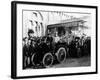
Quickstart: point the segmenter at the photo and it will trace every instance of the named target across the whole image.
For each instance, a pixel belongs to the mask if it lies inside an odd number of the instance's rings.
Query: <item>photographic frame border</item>
[[[78,75],[93,74],[97,74],[98,72],[98,7],[96,6],[80,5],[67,4],[63,4],[51,3],[47,3],[35,2],[31,2],[17,1],[12,1],[11,4],[11,78],[15,79],[26,78],[33,78],[48,77],[62,76],[66,76],[71,75],[71,76],[74,75]],[[77,7],[86,8],[91,8],[96,9],[96,19],[95,24],[96,22],[95,28],[96,26],[96,32],[95,30],[96,34],[95,37],[96,35],[96,49],[95,47],[96,51],[96,59],[95,57],[96,61],[96,66],[95,64],[96,68],[96,71],[94,72],[89,72],[75,73],[63,74],[59,74],[45,75],[30,76],[24,76],[18,77],[17,74],[17,68],[16,70],[17,62],[17,43],[16,45],[17,39],[17,4],[26,4],[30,5],[28,4],[39,5],[45,5],[54,6],[69,7],[74,7],[79,8]]]

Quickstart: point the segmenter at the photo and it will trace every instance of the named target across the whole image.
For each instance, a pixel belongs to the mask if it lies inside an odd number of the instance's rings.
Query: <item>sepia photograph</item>
[[[93,74],[97,73],[97,7],[95,6],[77,5],[61,4],[45,3],[27,2],[13,1],[12,4],[12,53],[12,57],[11,62],[12,60],[11,68],[11,72],[12,78],[16,79],[17,78],[31,78],[40,77],[59,76],[75,75],[86,74]]]

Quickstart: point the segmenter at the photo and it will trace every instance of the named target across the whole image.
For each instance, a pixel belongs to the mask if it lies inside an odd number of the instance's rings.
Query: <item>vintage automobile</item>
[[[67,50],[67,46],[65,45],[68,45],[64,42],[62,42],[62,40],[57,41],[59,42],[54,42],[53,37],[47,36],[43,36],[45,37],[39,38],[36,40],[35,41],[35,46],[33,46],[33,45],[33,41],[31,41],[32,44],[28,45],[28,44],[23,46],[23,50],[24,54],[23,52],[24,55],[27,59],[25,63],[27,66],[26,62],[31,66],[35,67],[33,66],[37,67],[40,66],[44,67],[48,67],[52,66],[52,65],[54,61],[55,60],[59,62],[60,63],[64,62],[66,60]],[[28,58],[29,56],[29,60]]]
[[[66,44],[64,43],[59,43],[61,42],[56,43],[53,41],[53,37],[47,37],[49,36],[45,37],[42,37],[42,39],[40,39],[40,43],[35,47],[35,54],[34,52],[31,58],[32,64],[36,66],[41,65],[44,67],[48,67],[52,66],[52,65],[54,61],[55,60],[56,60],[60,63],[64,62],[66,58],[66,52],[67,54],[66,49],[67,49],[64,45]]]

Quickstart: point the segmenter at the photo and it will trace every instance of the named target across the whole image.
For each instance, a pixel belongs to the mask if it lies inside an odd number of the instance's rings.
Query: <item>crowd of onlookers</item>
[[[66,45],[67,45],[70,56],[77,56],[79,57],[85,54],[86,52],[86,54],[90,54],[91,52],[90,53],[91,49],[91,41],[90,37],[88,37],[84,34],[80,37],[76,36],[72,34],[67,34],[63,35],[62,33],[62,36],[58,36],[56,32],[55,36],[53,36],[49,33],[45,36],[40,37],[36,37],[34,36],[34,32],[31,28],[28,32],[28,37],[23,38],[23,67],[24,69],[27,65],[31,66],[32,65],[31,60],[31,56],[32,58],[33,53],[35,53],[35,51],[36,51],[39,46],[40,48],[40,43],[42,46],[42,43],[46,43],[45,44],[50,46],[50,49],[54,49],[55,47],[55,43],[66,43]]]

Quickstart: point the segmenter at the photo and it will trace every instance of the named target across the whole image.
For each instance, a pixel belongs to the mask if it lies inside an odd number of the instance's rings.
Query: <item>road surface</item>
[[[91,61],[90,56],[83,56],[85,57],[77,58],[72,58],[66,59],[66,61],[60,64],[58,64],[58,63],[53,65],[52,67],[54,68],[67,67],[75,67],[86,66],[90,66],[91,65]]]

